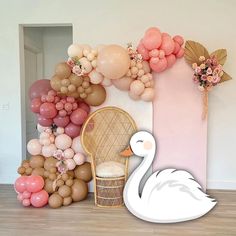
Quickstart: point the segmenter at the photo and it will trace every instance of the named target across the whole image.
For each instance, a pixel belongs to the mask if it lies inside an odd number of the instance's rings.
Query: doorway
[[[22,78],[24,81],[24,89],[21,91],[24,91],[22,102],[22,121],[23,132],[22,141],[23,159],[27,158],[29,154],[28,154],[26,150],[26,146],[29,140],[34,138],[38,138],[38,133],[36,127],[37,124],[36,119],[36,114],[32,113],[30,109],[30,100],[28,96],[28,91],[30,87],[36,80],[43,79],[49,79],[53,76],[54,72],[55,65],[60,62],[67,60],[67,49],[70,44],[72,44],[73,39],[72,30],[72,26],[23,26],[23,41],[22,39],[23,47],[23,57],[20,57],[24,60],[23,67],[24,74]]]

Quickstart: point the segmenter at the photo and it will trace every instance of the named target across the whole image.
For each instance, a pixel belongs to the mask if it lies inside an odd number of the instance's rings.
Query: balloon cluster
[[[18,173],[22,176],[16,180],[15,184],[15,188],[18,193],[18,198],[24,206],[28,206],[31,204],[36,207],[42,207],[48,203],[50,207],[55,208],[61,207],[62,205],[66,206],[71,204],[73,202],[77,202],[82,200],[86,198],[88,193],[88,188],[87,184],[92,178],[91,167],[89,162],[85,162],[81,165],[76,167],[73,171],[69,170],[63,174],[58,171],[57,166],[57,161],[55,158],[51,157],[46,158],[40,155],[33,156],[28,160],[24,160],[21,165],[18,169]]]
[[[56,126],[65,128],[65,133],[73,138],[79,135],[81,126],[84,122],[88,115],[90,111],[90,107],[85,103],[76,101],[74,97],[59,97],[55,90],[49,90],[47,94],[44,94],[40,97],[34,98],[31,102],[31,111],[37,114],[38,119],[38,123],[43,126],[49,126],[55,124]]]
[[[51,87],[60,95],[68,96],[72,97],[76,99],[82,99],[88,104],[92,106],[96,106],[100,105],[105,101],[106,97],[106,91],[103,86],[99,84],[95,86],[91,84],[90,79],[87,74],[85,74],[78,76],[78,72],[76,75],[72,70],[74,69],[65,62],[62,62],[57,65],[55,69],[55,74],[51,79]]]
[[[83,153],[82,148],[76,143],[80,143],[79,136],[78,138],[79,133],[77,133],[77,129],[74,130],[72,126],[68,131],[70,136],[65,133],[68,126],[65,129],[61,127],[56,128],[54,133],[51,128],[47,127],[40,127],[40,131],[42,131],[40,134],[39,139],[32,139],[28,142],[27,147],[28,152],[32,155],[42,155],[45,157],[54,157],[57,161],[57,167],[59,172],[62,173],[66,172],[68,170],[72,170],[77,166],[75,165],[80,165],[84,163],[86,158]],[[71,136],[75,137],[73,140]]]
[[[149,64],[152,70],[158,73],[163,71],[171,67],[175,63],[177,58],[179,58],[183,57],[184,53],[184,49],[182,47],[184,41],[182,37],[178,35],[172,38],[169,34],[165,33],[161,33],[159,29],[155,27],[151,27],[153,28],[150,28],[146,31],[144,36],[141,40],[138,46],[138,51],[142,56],[143,60],[149,61]]]
[[[41,176],[33,175],[31,176],[22,176],[16,179],[14,187],[15,187],[15,191],[18,193],[17,198],[22,204],[22,205],[27,207],[31,205],[35,207],[41,207],[45,206],[48,202],[48,198],[49,196],[47,192],[43,189],[44,185],[44,180]]]
[[[153,78],[149,65],[147,61],[143,61],[142,58],[141,54],[138,54],[137,50],[133,49],[131,44],[128,44],[128,48],[127,48],[131,63],[130,64],[129,70],[127,72],[125,76],[120,79],[112,80],[114,86],[119,89],[129,91],[129,95],[132,99],[137,100],[142,99],[140,100],[147,101],[152,101],[154,97],[154,87],[153,89],[154,83]]]

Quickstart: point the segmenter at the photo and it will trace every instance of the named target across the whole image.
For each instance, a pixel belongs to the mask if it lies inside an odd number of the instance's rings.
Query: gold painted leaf
[[[212,55],[209,56],[215,56],[219,64],[224,65],[225,62],[227,58],[227,50],[225,49],[219,49],[217,50],[210,54]]]
[[[206,59],[209,58],[209,54],[207,50],[204,46],[197,42],[188,40],[185,45],[185,52],[184,57],[187,63],[191,65],[194,63],[197,63],[199,65],[202,63],[199,61],[199,57],[202,56],[204,56]]]
[[[227,81],[232,79],[232,77],[224,71],[224,73],[221,78],[220,83]]]

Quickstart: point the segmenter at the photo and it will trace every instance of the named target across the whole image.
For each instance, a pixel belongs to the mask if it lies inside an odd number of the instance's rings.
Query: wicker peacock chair
[[[95,203],[97,206],[108,207],[114,207],[123,205],[123,190],[128,174],[128,158],[121,157],[119,153],[126,148],[129,143],[130,138],[136,131],[136,124],[129,114],[123,110],[116,107],[106,107],[96,111],[90,115],[83,126],[81,133],[81,140],[83,148],[90,157],[92,162],[92,169],[94,180],[94,185]],[[106,162],[114,162],[123,164],[124,172],[124,176],[114,177],[99,177],[97,174],[97,166]]]

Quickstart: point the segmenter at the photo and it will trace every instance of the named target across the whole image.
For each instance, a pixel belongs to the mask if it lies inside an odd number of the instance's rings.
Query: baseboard
[[[214,180],[210,180],[208,181],[207,182],[207,189],[217,189],[232,190],[236,190],[236,181],[222,181]]]

